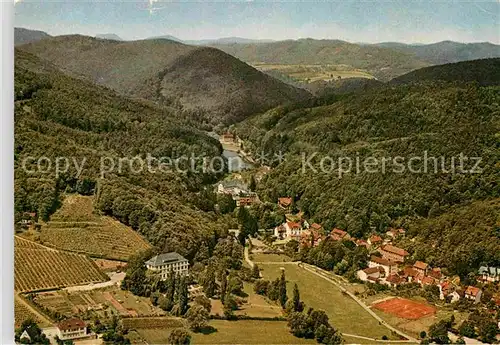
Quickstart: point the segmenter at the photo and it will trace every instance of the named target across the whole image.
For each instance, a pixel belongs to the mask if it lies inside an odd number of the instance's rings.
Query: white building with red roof
[[[58,337],[62,340],[69,340],[87,337],[87,327],[86,323],[82,320],[77,318],[73,318],[71,319],[63,320],[56,325],[57,329],[57,333]]]
[[[379,251],[385,259],[401,263],[404,262],[409,253],[405,250],[392,245],[385,245],[380,248],[379,247]]]

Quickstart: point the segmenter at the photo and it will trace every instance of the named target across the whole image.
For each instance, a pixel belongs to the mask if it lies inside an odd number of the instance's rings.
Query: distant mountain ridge
[[[500,57],[500,45],[496,45],[488,42],[472,43],[462,43],[451,41],[443,41],[431,44],[407,44],[392,42],[388,42],[376,44],[374,46],[389,48],[414,55],[418,58],[433,64],[442,64],[473,60],[488,58],[495,58]]]
[[[104,34],[98,34],[95,36],[96,38],[112,40],[121,41],[123,41],[123,39],[117,35],[112,33],[108,33]]]
[[[95,83],[107,86],[127,96],[145,98],[192,113],[214,124],[238,121],[249,115],[269,109],[278,105],[305,99],[311,96],[307,91],[299,89],[279,81],[259,71],[239,60],[215,48],[191,46],[165,39],[156,39],[128,42],[98,39],[86,36],[72,35],[54,37],[50,39],[25,45],[20,48],[51,62],[65,72],[73,76],[84,77]]]
[[[15,28],[14,29],[14,43],[15,45],[19,45],[38,41],[42,39],[53,37],[46,33],[46,32],[35,30],[28,29],[24,28],[17,27]]]
[[[280,41],[267,43],[229,44],[214,44],[210,45],[251,64],[260,63],[290,65],[346,65],[356,69],[361,69],[368,72],[380,80],[389,80],[396,76],[404,74],[413,70],[431,65],[407,53],[388,48],[355,44],[339,40],[319,40],[307,38],[307,39]]]
[[[262,39],[251,39],[239,37],[226,37],[214,39],[187,40],[183,40],[171,35],[164,35],[160,36],[155,36],[146,39],[166,39],[186,44],[193,45],[201,45],[224,44],[236,44],[257,43],[265,43],[274,42],[274,40]]]

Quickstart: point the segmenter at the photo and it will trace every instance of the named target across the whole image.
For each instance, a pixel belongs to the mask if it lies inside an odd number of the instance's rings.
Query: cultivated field
[[[400,298],[394,298],[373,305],[375,308],[387,313],[392,314],[398,317],[406,319],[417,319],[434,314],[437,309],[429,305],[406,299]]]
[[[305,302],[306,306],[324,310],[328,314],[331,324],[342,332],[373,338],[380,339],[385,335],[391,339],[395,339],[387,328],[381,325],[359,305],[349,297],[345,295],[331,283],[295,265],[285,263],[282,267],[278,264],[259,264],[264,279],[270,280],[279,277],[281,273],[281,267],[285,268],[285,273],[288,284],[287,287],[288,294],[291,295],[294,283],[298,285],[300,292],[301,299]]]
[[[104,272],[108,272],[123,271],[124,268],[126,264],[126,262],[113,260],[99,259],[93,259],[93,260],[99,268],[100,270]]]
[[[71,195],[65,198],[63,205],[51,218],[51,221],[42,227],[40,237],[40,241],[44,244],[57,248],[80,253],[84,253],[94,257],[122,260],[127,260],[130,256],[139,251],[151,247],[139,234],[132,229],[109,217],[101,216],[94,213],[92,202],[92,197]]]
[[[26,304],[19,300],[21,298],[17,295],[14,300],[14,304],[15,326],[16,328],[20,326],[24,321],[29,319],[33,320],[41,327],[46,327],[50,325],[46,322],[39,317],[26,306]]]
[[[48,248],[15,236],[15,273],[14,277],[15,283],[15,290],[19,292],[24,292],[48,289],[106,281],[108,277],[98,269],[94,262],[87,257],[79,254],[64,252]]]
[[[254,67],[259,70],[264,72],[269,71],[275,71],[288,76],[298,81],[305,82],[312,82],[320,80],[329,81],[338,79],[339,77],[343,79],[348,78],[368,78],[372,80],[373,76],[367,72],[362,70],[356,69],[346,65],[291,65],[269,64],[253,64]]]
[[[105,317],[113,313],[125,317],[150,316],[161,316],[166,314],[159,308],[153,306],[148,298],[135,296],[128,291],[124,291],[116,287],[109,287],[109,288],[81,291],[70,292],[64,291],[54,291],[35,294],[34,302],[38,305],[42,307],[69,317],[73,315],[83,315],[90,311],[98,317]]]

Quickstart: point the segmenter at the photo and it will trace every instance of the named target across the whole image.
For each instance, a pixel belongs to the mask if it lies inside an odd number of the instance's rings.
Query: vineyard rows
[[[21,326],[22,322],[31,319],[38,323],[42,322],[41,321],[37,316],[37,315],[30,311],[22,302],[18,301],[17,296],[14,301],[15,321],[15,326],[16,328],[20,326]]]
[[[50,249],[37,249],[25,246],[15,247],[15,290],[19,292],[24,292],[64,287],[69,286],[100,282],[107,280],[107,276],[100,271],[93,261],[83,255],[58,251]]]
[[[80,226],[76,227],[74,223],[70,224],[74,227],[55,227],[56,224],[49,223],[49,226],[42,228],[40,238],[42,242],[60,249],[88,254],[92,256],[122,260],[126,260],[132,255],[139,251],[150,248],[149,244],[137,233],[133,230],[116,221],[103,217],[102,221],[100,225],[90,224],[84,222],[80,222]]]

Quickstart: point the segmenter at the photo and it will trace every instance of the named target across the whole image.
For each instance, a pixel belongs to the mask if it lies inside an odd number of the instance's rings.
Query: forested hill
[[[314,221],[323,224],[327,230],[337,226],[360,238],[374,232],[383,232],[390,226],[412,226],[416,235],[422,230],[422,236],[428,236],[433,253],[430,264],[451,266],[450,257],[456,267],[476,267],[482,262],[500,265],[499,219],[489,203],[480,204],[484,214],[494,215],[480,220],[474,220],[478,207],[468,208],[471,202],[500,198],[498,163],[500,159],[498,135],[500,131],[500,87],[481,87],[476,84],[456,84],[440,82],[429,82],[418,85],[387,86],[362,93],[344,96],[330,105],[316,107],[298,106],[277,108],[246,120],[236,126],[235,131],[245,142],[245,148],[268,159],[265,163],[276,165],[274,170],[266,176],[259,188],[262,198],[273,201],[282,196],[293,196],[301,210]],[[468,157],[481,157],[481,173],[450,173],[451,159],[461,153]],[[339,175],[339,157],[349,157],[352,162],[351,172]],[[442,214],[451,223],[466,214],[470,221],[458,223],[451,229],[436,217]],[[363,169],[363,161],[374,157],[380,160],[373,174],[370,169]],[[459,232],[459,238],[467,245],[453,247],[448,245]],[[425,156],[438,158],[437,164],[430,160],[425,174],[422,160]],[[270,159],[279,157],[280,151],[285,154],[285,161],[277,165],[277,159],[270,163]],[[428,224],[433,222],[433,237],[423,232]],[[413,157],[421,157],[412,163],[413,174],[409,169],[409,160]],[[464,208],[446,217],[458,205]],[[389,159],[384,170],[381,162],[384,157]],[[356,173],[357,156],[362,168]],[[468,170],[472,170],[472,158],[466,164]],[[324,171],[320,167],[321,158],[330,157],[324,160]],[[307,164],[308,158],[316,154],[311,161],[312,168]],[[445,159],[444,172],[441,167],[441,156]],[[401,158],[404,171],[397,165]],[[343,161],[343,169],[348,169],[347,162]],[[420,219],[429,221],[420,226]],[[421,253],[430,252],[427,246]]]
[[[222,122],[232,122],[243,119],[247,115],[266,110],[275,106],[311,97],[309,93],[274,79],[260,72],[237,59],[221,51],[212,48],[188,46],[181,43],[163,39],[126,42],[112,41],[77,35],[71,36],[60,36],[25,45],[20,48],[53,63],[67,73],[79,77],[84,77],[95,83],[107,86],[127,96],[146,98],[185,112],[185,116],[193,115],[198,119],[214,124]]]
[[[423,68],[401,76],[391,80],[391,84],[402,84],[414,82],[419,82],[432,80],[436,81],[439,80],[451,82],[476,82],[480,85],[485,86],[500,85],[500,58],[493,58],[489,59],[485,59],[462,62],[448,64]]]
[[[480,59],[500,57],[500,45],[493,44],[488,42],[468,43],[464,43],[449,41],[436,42],[438,43],[412,45],[393,42],[375,44],[375,46],[389,48],[410,54],[424,61],[434,64],[443,64]]]
[[[366,45],[355,44],[339,40],[300,39],[275,42],[263,43],[233,44],[213,44],[213,46],[246,62],[251,63],[290,64],[346,65],[355,68],[365,70],[379,79],[385,81],[413,70],[430,65],[429,63],[421,60],[411,54],[388,48]]]
[[[45,32],[36,30],[32,30],[24,28],[20,28],[16,27],[15,29],[14,27],[14,43],[16,46],[19,45],[26,44],[31,42],[35,42],[41,40],[41,39],[50,38],[51,36]]]
[[[178,251],[190,259],[205,256],[210,244],[203,243],[224,233],[228,227],[221,223],[213,213],[205,213],[197,208],[198,191],[203,190],[206,184],[216,182],[217,176],[212,173],[180,173],[173,169],[159,171],[157,165],[151,165],[154,170],[149,171],[146,166],[141,170],[139,162],[132,166],[126,161],[120,166],[117,159],[140,156],[144,161],[148,152],[155,158],[166,157],[175,158],[191,154],[211,156],[219,155],[222,149],[218,141],[199,131],[188,126],[178,119],[177,115],[144,103],[121,97],[115,91],[64,75],[53,66],[24,51],[15,49],[15,212],[17,222],[23,212],[35,212],[45,221],[58,208],[65,193],[78,193],[86,195],[95,195],[95,208],[105,214],[112,216],[143,234],[154,246],[177,245]],[[56,177],[55,166],[57,157],[67,157],[69,170],[64,172],[65,162],[60,160],[60,175]],[[82,168],[81,175],[76,174],[78,167]],[[37,169],[38,161],[42,170]],[[109,171],[104,176],[99,173]],[[104,169],[100,168],[104,161]]]

